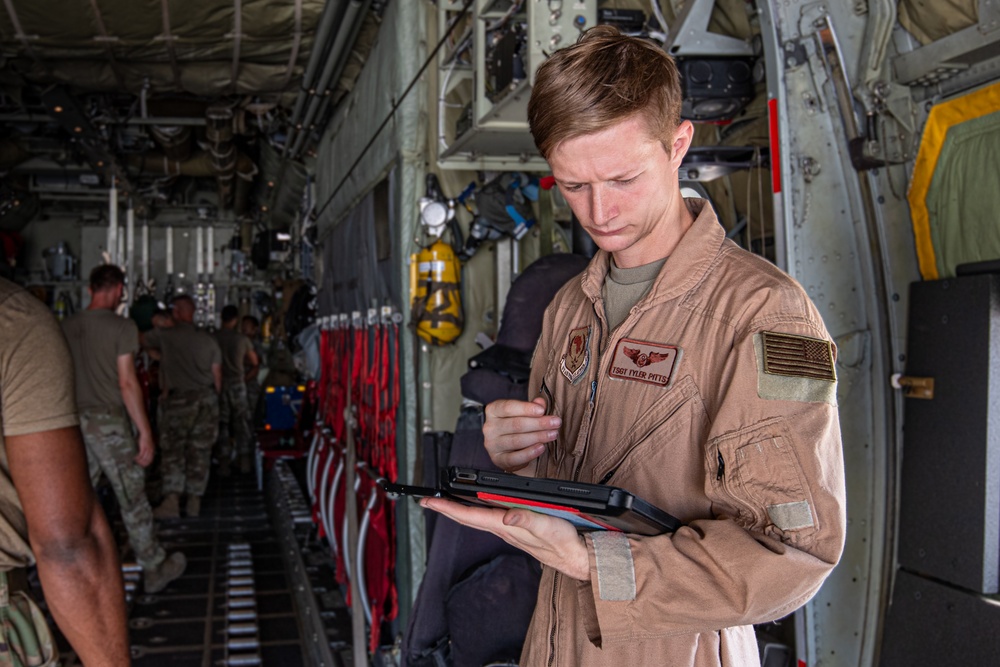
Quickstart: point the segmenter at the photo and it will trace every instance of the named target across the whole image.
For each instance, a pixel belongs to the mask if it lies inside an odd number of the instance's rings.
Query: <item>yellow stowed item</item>
[[[436,345],[443,345],[455,341],[463,331],[464,323],[460,292],[461,266],[451,246],[440,239],[412,255],[410,271],[411,325],[423,340]]]
[[[929,207],[928,200],[938,180],[948,182],[945,178],[938,175],[942,155],[946,152],[946,142],[963,138],[966,146],[960,154],[975,160],[976,148],[981,152],[995,134],[990,134],[987,127],[982,127],[983,142],[963,136],[957,131],[961,125],[1000,113],[1000,84],[995,83],[959,97],[933,105],[923,131],[921,142],[909,186],[908,198],[920,271],[924,280],[932,280],[954,276],[954,266],[961,263],[992,258],[988,248],[995,247],[995,226],[989,221],[981,222],[978,217],[954,215],[954,211],[965,212],[971,200],[952,188],[947,194],[959,205],[950,207],[951,217],[940,219],[940,212]],[[975,250],[987,256],[978,256],[960,244],[948,243],[948,234],[955,238],[978,236]],[[975,187],[989,181],[989,175],[996,172],[987,158],[984,168],[975,172],[981,182],[970,186],[966,179],[961,182],[967,187]],[[949,168],[957,172],[962,163],[944,164],[942,170],[946,176]]]

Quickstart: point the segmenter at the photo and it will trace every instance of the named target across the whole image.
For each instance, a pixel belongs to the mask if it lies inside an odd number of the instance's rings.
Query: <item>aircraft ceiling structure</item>
[[[0,17],[0,207],[37,210],[39,198],[49,207],[107,206],[107,190],[114,181],[144,216],[154,219],[158,210],[173,207],[207,209],[209,218],[260,221],[269,225],[279,216],[286,225],[294,217],[300,196],[305,179],[302,165],[349,78],[358,72],[350,65],[368,49],[385,3],[367,0],[4,0]],[[0,227],[15,228],[33,217],[8,211]],[[290,202],[292,210],[276,209],[270,203]],[[285,145],[288,139],[298,139],[293,152]]]

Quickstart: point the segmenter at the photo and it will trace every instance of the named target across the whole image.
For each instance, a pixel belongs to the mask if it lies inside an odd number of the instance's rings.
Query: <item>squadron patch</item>
[[[574,329],[570,332],[566,352],[563,356],[560,366],[561,373],[572,383],[574,383],[583,376],[589,366],[590,358],[589,341],[591,328],[586,326]]]
[[[757,393],[760,398],[771,400],[787,400],[805,402],[822,402],[837,405],[837,386],[835,368],[835,353],[831,341],[790,334],[765,331],[754,335],[753,340],[757,363]]]
[[[621,339],[616,346],[609,371],[610,377],[667,387],[671,385],[682,351],[676,346],[626,339]]]

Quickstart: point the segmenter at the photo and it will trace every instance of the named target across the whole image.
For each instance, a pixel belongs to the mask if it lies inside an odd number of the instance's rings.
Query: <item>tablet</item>
[[[439,488],[418,487],[386,483],[385,488],[388,494],[424,497],[441,497],[472,505],[483,505],[507,508],[520,508],[559,517],[569,521],[581,531],[608,530],[644,535],[656,535],[674,531],[681,525],[680,521],[666,512],[623,489],[611,486],[552,479],[527,477],[511,474],[458,467],[452,467],[442,471]]]

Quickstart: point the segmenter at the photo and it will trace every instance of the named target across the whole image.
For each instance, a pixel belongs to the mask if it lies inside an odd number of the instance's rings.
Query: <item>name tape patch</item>
[[[635,340],[626,338],[619,341],[615,349],[609,373],[609,377],[667,387],[671,385],[681,354],[681,349],[676,346]]]

